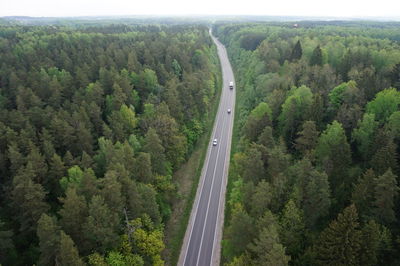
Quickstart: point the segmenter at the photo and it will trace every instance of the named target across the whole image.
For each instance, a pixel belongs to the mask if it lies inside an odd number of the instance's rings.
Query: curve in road
[[[221,97],[207,153],[200,180],[187,229],[182,247],[178,265],[193,266],[202,265],[219,265],[220,257],[224,209],[227,178],[229,165],[231,144],[235,105],[235,87],[233,90],[229,89],[229,82],[234,81],[234,75],[227,54],[225,47],[213,36],[210,29],[210,34],[217,48],[222,70],[223,82]],[[213,146],[212,141],[217,138],[217,145]],[[231,108],[231,113],[226,112]]]

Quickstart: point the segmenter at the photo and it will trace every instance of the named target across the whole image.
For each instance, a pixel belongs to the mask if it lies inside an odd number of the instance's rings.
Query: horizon
[[[155,16],[160,17],[171,16],[175,17],[200,16],[255,16],[278,17],[298,17],[341,18],[345,19],[360,18],[378,18],[383,19],[400,18],[399,8],[400,4],[394,0],[382,0],[377,4],[369,3],[359,0],[350,1],[346,0],[328,1],[309,0],[297,1],[283,0],[271,3],[267,3],[256,0],[248,0],[245,4],[239,3],[232,3],[226,0],[222,0],[218,2],[210,0],[204,0],[199,4],[193,1],[175,0],[166,1],[154,0],[139,3],[123,0],[115,0],[111,2],[106,0],[91,0],[81,1],[75,0],[55,2],[48,0],[38,0],[34,1],[24,0],[17,0],[0,3],[0,17],[52,17],[56,18],[65,17],[71,18],[78,17]]]

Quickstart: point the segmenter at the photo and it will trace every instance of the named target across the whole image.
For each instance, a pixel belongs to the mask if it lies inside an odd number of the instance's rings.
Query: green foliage
[[[375,178],[376,178],[374,171],[372,169],[368,169],[358,181],[355,185],[352,196],[352,201],[356,206],[361,218],[367,217],[371,217],[371,214],[374,198],[376,182]]]
[[[392,173],[391,169],[388,169],[385,173],[374,180],[376,184],[375,188],[374,215],[377,220],[383,224],[388,225],[396,220],[394,209],[394,201],[397,196],[399,192],[399,188],[397,184],[397,176]]]
[[[376,94],[376,97],[370,102],[367,105],[366,111],[369,113],[375,114],[376,119],[382,123],[386,122],[393,113],[399,110],[400,100],[400,92],[394,88],[389,88],[391,89],[386,89]]]
[[[226,46],[235,70],[236,82],[240,88],[237,92],[236,132],[238,140],[233,147],[235,151],[230,176],[234,181],[228,189],[227,228],[224,235],[223,256],[227,265],[266,265],[267,258],[260,260],[248,244],[246,228],[234,227],[246,235],[245,242],[232,242],[233,219],[238,225],[236,213],[242,209],[246,214],[246,220],[254,222],[256,229],[250,242],[260,241],[262,231],[272,223],[274,216],[280,217],[277,229],[281,243],[291,257],[290,263],[294,265],[369,265],[398,264],[397,248],[391,245],[391,234],[397,234],[396,222],[391,217],[391,210],[395,211],[398,202],[396,185],[392,183],[385,198],[382,193],[379,197],[387,208],[376,208],[377,175],[381,178],[389,168],[398,175],[398,147],[400,138],[398,132],[398,91],[389,87],[398,87],[399,79],[400,46],[396,41],[400,32],[397,24],[353,22],[302,22],[295,29],[290,22],[216,23],[212,30]],[[260,104],[267,103],[272,113],[267,124],[254,118],[253,110]],[[352,201],[357,207],[360,214],[361,227],[355,215],[338,215],[348,217],[330,221]],[[245,37],[264,36],[259,44]],[[333,228],[321,231],[329,222]],[[263,250],[263,256],[272,249]],[[274,232],[270,231],[268,237],[274,236]],[[371,219],[384,224],[386,228]]]
[[[247,119],[246,123],[243,128],[245,136],[251,141],[255,141],[262,132],[262,131],[265,127],[270,125],[272,116],[272,112],[267,103],[263,102],[261,102],[257,107],[252,110]]]
[[[61,230],[60,241],[60,253],[58,258],[58,262],[62,265],[69,266],[81,266],[85,265],[83,261],[79,258],[79,254],[77,248],[76,248],[74,243],[68,235],[67,235],[62,231]]]
[[[322,232],[319,241],[315,247],[319,263],[322,265],[359,265],[358,258],[360,254],[362,235],[359,226],[357,211],[354,205],[351,205],[338,215],[337,219],[330,223],[328,227]]]
[[[340,108],[339,107],[344,101],[345,94],[347,91],[357,87],[357,83],[356,82],[351,80],[351,81],[343,83],[332,89],[329,93],[329,101],[332,106],[336,109]]]
[[[305,121],[302,126],[302,132],[301,130],[298,134],[299,136],[296,140],[295,148],[303,154],[304,154],[308,151],[312,150],[316,147],[319,134],[320,133],[316,130],[316,126],[314,121]]]
[[[56,263],[58,255],[59,249],[60,237],[59,232],[60,234],[60,228],[57,224],[54,218],[51,217],[46,214],[42,214],[42,215],[38,222],[37,233],[39,239],[39,243],[41,255],[40,254],[39,263],[42,265],[51,265]]]
[[[118,242],[118,236],[117,232],[119,223],[117,214],[110,209],[104,202],[104,199],[100,196],[94,195],[91,200],[88,207],[88,216],[86,221],[83,225],[83,231],[85,239],[89,242],[88,245],[88,250],[94,251],[98,251],[103,253],[107,250],[113,248]]]
[[[352,136],[358,145],[358,150],[360,154],[364,160],[368,160],[372,154],[373,144],[374,138],[378,127],[378,123],[375,119],[375,114],[364,114],[363,118],[358,124],[358,128],[354,129]]]
[[[291,55],[290,57],[291,61],[298,60],[301,58],[303,53],[302,48],[300,41],[301,40],[298,40],[293,48],[292,53],[291,51]]]
[[[290,257],[285,254],[285,250],[284,246],[280,243],[279,238],[277,226],[273,223],[262,229],[259,235],[253,243],[249,247],[256,257],[255,262],[256,265],[263,265],[270,266],[274,265],[283,266],[288,264]]]
[[[333,121],[332,124],[328,125],[326,130],[320,135],[316,149],[316,156],[319,162],[324,168],[328,175],[330,179],[331,184],[334,189],[339,187],[339,185],[346,181],[345,177],[346,173],[351,161],[351,151],[344,131],[340,123]]]
[[[65,191],[69,187],[75,186],[79,186],[83,175],[83,171],[81,170],[79,166],[75,165],[67,170],[68,174],[68,176],[66,177],[62,177],[60,180],[60,184],[61,188]]]
[[[323,63],[323,57],[322,50],[319,45],[313,50],[313,51],[312,55],[310,59],[310,65],[312,66],[317,65],[321,66]]]
[[[310,109],[313,95],[309,87],[302,86],[297,88],[293,88],[290,92],[290,94],[282,105],[282,111],[279,117],[279,123],[282,130],[282,134],[287,142],[288,143],[292,143],[295,135],[303,121],[306,120],[311,110]]]

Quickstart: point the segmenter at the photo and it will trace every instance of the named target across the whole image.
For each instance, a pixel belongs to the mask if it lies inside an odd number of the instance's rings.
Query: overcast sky
[[[367,16],[380,17],[400,17],[400,0],[300,0],[296,1],[292,0],[201,0],[197,1],[191,0],[0,0],[0,16],[87,16],[110,15],[195,15],[209,14],[212,15],[262,15],[307,16],[361,17]]]

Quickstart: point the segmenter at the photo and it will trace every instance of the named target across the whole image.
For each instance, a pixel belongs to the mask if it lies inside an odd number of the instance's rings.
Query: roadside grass
[[[178,186],[178,195],[173,204],[171,216],[165,227],[165,237],[164,241],[166,245],[163,255],[166,265],[176,265],[178,261],[183,241],[190,216],[198,185],[208,147],[209,140],[212,133],[214,122],[219,105],[222,88],[222,75],[219,60],[216,66],[216,75],[217,79],[216,96],[213,101],[211,110],[206,118],[205,129],[203,135],[199,139],[194,150],[186,163],[182,165],[180,169],[174,173],[174,179]],[[216,52],[216,49],[212,49]]]

